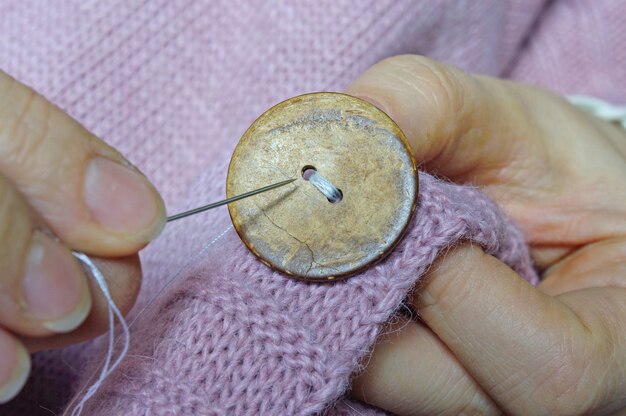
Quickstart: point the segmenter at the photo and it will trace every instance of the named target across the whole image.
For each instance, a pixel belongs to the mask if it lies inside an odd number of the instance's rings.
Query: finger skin
[[[531,252],[540,269],[545,269],[583,245],[626,234],[626,208],[624,204],[626,168],[622,151],[615,143],[626,143],[626,133],[599,121],[568,104],[564,99],[541,89],[483,76],[471,76],[456,68],[419,56],[405,55],[387,59],[373,66],[347,88],[347,92],[372,102],[392,117],[407,136],[421,169],[446,177],[456,182],[481,185],[484,192],[496,200],[500,205],[522,228],[531,245]]]
[[[67,332],[76,328],[85,318],[89,310],[91,303],[84,274],[69,250],[51,235],[42,231],[44,227],[22,197],[7,179],[0,175],[0,251],[0,325],[17,333],[32,335],[46,335],[56,332]]]
[[[116,256],[134,254],[161,231],[165,222],[165,211],[163,202],[152,184],[118,152],[91,134],[58,108],[33,91],[0,71],[0,170],[11,180],[33,208],[38,211],[57,236],[73,249],[103,256]]]
[[[553,298],[532,287],[502,262],[486,254],[477,246],[463,244],[452,249],[435,263],[418,291],[413,293],[411,302],[423,320],[451,350],[454,355],[496,403],[508,413],[516,415],[589,414],[604,414],[626,406],[626,395],[623,390],[626,375],[626,290],[613,288],[591,289],[569,293]]]
[[[527,118],[528,110],[518,101],[509,96],[500,88],[468,75],[459,69],[417,55],[403,55],[382,61],[372,67],[348,87],[347,92],[370,101],[387,113],[399,126],[407,137],[416,156],[423,169],[449,178],[459,182],[472,179],[482,183],[493,182],[504,173],[499,171],[516,156],[515,152],[542,151],[540,141],[529,144],[537,148],[520,148],[514,139],[526,137],[533,141],[533,135],[527,134],[528,126],[521,131],[516,131],[517,124],[524,126],[519,120]],[[503,114],[502,107],[509,109],[508,114]],[[543,179],[535,174],[537,180]]]
[[[31,365],[30,358],[24,347],[14,338],[4,330],[0,329],[0,405],[6,403],[17,395],[25,383],[29,374]]]
[[[90,313],[80,327],[70,333],[44,337],[30,337],[18,336],[20,340],[31,353],[47,349],[57,348],[88,340],[108,331],[108,304],[96,282],[91,277],[88,281],[93,305]],[[116,305],[125,316],[130,311],[136,300],[139,293],[142,273],[138,254],[123,258],[110,259],[100,258],[92,258],[94,263],[104,276],[111,296]]]
[[[467,414],[496,415],[501,413],[493,402],[483,391],[456,359],[447,347],[424,325],[404,317],[398,317],[395,321],[389,324],[378,339],[376,345],[370,355],[365,361],[367,368],[353,380],[351,396],[400,416],[429,415],[450,415]]]
[[[626,288],[626,237],[618,237],[597,242],[584,247],[557,263],[545,272],[545,278],[538,287],[543,291],[554,296],[568,292],[594,287],[607,287]]]

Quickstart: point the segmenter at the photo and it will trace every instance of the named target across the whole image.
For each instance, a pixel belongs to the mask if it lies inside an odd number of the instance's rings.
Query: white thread
[[[309,175],[307,180],[312,183],[331,203],[336,203],[342,200],[343,196],[342,192],[334,185],[324,177],[316,171]]]
[[[189,266],[197,261],[199,257],[205,253],[208,249],[225,235],[233,226],[232,224],[225,229],[216,237],[211,241],[203,246],[197,253],[176,272],[170,280],[168,280],[165,284],[158,292],[137,314],[128,327],[132,327],[138,319],[153,303],[177,277],[181,275]]]
[[[566,97],[571,104],[572,104],[603,120],[611,122],[617,122],[626,130],[626,106],[618,106],[596,98],[582,95],[571,95]]]
[[[129,349],[130,339],[129,328],[122,314],[117,307],[110,294],[105,280],[102,274],[89,257],[82,253],[78,252],[71,252],[77,258],[88,268],[92,278],[96,281],[106,300],[108,305],[109,331],[109,338],[107,354],[98,379],[88,388],[85,394],[70,413],[73,416],[79,416],[88,400],[94,395],[106,379],[121,362]],[[122,348],[115,361],[111,364],[113,359],[115,342],[115,316],[118,320],[123,333],[122,344]],[[68,408],[71,408],[71,404]]]
[[[180,269],[148,303],[136,316],[129,326],[113,300],[108,289],[106,282],[102,274],[90,258],[83,253],[77,252],[71,252],[77,258],[88,268],[91,275],[98,285],[104,296],[107,301],[108,307],[109,329],[109,336],[107,353],[98,378],[87,390],[85,394],[71,411],[70,416],[80,416],[86,403],[97,391],[102,385],[104,381],[115,369],[119,365],[126,355],[129,349],[130,341],[130,327],[135,323],[137,319],[153,302],[181,273],[227,233],[233,227],[230,225],[211,241],[204,245],[198,253]],[[117,317],[121,326],[123,335],[123,346],[118,356],[111,365],[114,353],[115,341],[115,317]],[[78,396],[77,394],[74,399],[68,404],[67,410],[71,409]]]

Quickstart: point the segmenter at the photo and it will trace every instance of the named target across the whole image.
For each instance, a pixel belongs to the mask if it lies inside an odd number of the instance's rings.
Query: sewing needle
[[[297,179],[290,179],[270,185],[239,195],[220,201],[203,206],[167,217],[166,222],[169,222],[211,209],[219,206],[224,205],[255,195],[289,184]]]

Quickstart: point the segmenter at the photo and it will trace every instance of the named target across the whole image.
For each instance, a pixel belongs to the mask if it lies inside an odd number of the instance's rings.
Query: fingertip
[[[428,162],[436,158],[449,142],[457,136],[454,131],[460,132],[466,126],[461,120],[465,112],[463,108],[466,102],[464,96],[467,92],[465,74],[458,69],[418,55],[401,55],[386,59],[372,66],[347,88],[346,92],[371,103],[391,117],[406,135],[418,161]]]
[[[72,332],[45,337],[19,337],[30,352],[53,348],[57,348],[91,339],[107,331],[109,327],[108,301],[104,296],[98,284],[90,277],[87,281],[91,293],[92,305],[90,312],[82,324]],[[127,314],[136,302],[140,289],[142,277],[140,260],[138,254],[116,259],[90,257],[94,264],[105,278],[109,292],[113,301],[123,315]]]
[[[388,104],[384,102],[384,97],[380,96],[377,96],[377,94],[369,93],[366,91],[359,91],[359,89],[355,89],[352,91],[348,90],[346,91],[348,94],[367,102],[373,105],[377,108],[383,112],[393,120],[396,121],[397,117],[395,115],[393,111],[393,106]]]
[[[22,289],[25,307],[30,317],[46,330],[56,333],[62,333],[71,331],[78,327],[86,318],[91,308],[91,299],[83,271],[68,249],[44,233],[36,231],[32,239],[26,261],[25,273],[22,283]]]
[[[128,164],[124,164],[102,157],[96,157],[90,161],[86,169],[84,185],[84,200],[93,220],[97,222],[104,230],[125,235],[140,242],[148,242],[160,234],[165,223],[165,210],[162,198],[145,176]]]
[[[118,308],[124,315],[128,313],[134,305],[136,301],[141,287],[142,277],[142,269],[140,259],[138,255],[132,255],[124,257],[112,259],[106,258],[93,258],[94,262],[105,277],[112,298]],[[101,292],[94,284],[91,288],[93,298],[98,298],[94,302],[94,308],[100,311],[100,322],[104,321],[105,314],[108,310],[108,305]],[[100,329],[104,330],[106,325],[102,325]]]
[[[112,300],[123,315],[127,314],[135,303],[141,287],[142,273],[140,260],[138,254],[119,258],[106,258],[90,257],[93,263],[105,279],[108,291]],[[93,304],[90,312],[83,324],[73,334],[83,339],[87,339],[104,333],[109,327],[109,303],[97,282],[90,278],[88,284]]]
[[[0,329],[0,404],[6,403],[15,397],[21,390],[27,381],[31,366],[30,357],[24,346],[10,335],[4,331]]]
[[[396,56],[398,57],[388,58],[372,66],[346,88],[346,93],[369,102],[384,112],[400,125],[401,128],[407,128],[406,124],[407,120],[397,110],[402,108],[407,89],[413,87],[405,76],[398,75],[399,67],[404,66],[405,56]]]
[[[422,169],[453,180],[479,182],[492,180],[501,168],[509,163],[514,151],[519,148],[519,133],[529,130],[527,118],[518,116],[520,105],[518,95],[503,81],[491,78],[473,76],[458,68],[417,55],[402,55],[383,60],[367,70],[347,88],[346,92],[372,103],[391,117],[405,134],[417,161]]]

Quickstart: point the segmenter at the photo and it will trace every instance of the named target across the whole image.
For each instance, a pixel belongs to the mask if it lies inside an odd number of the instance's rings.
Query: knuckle
[[[574,342],[568,341],[554,347],[552,353],[548,353],[542,367],[534,374],[533,401],[545,409],[551,414],[558,415],[586,414],[593,406],[595,397],[593,393],[597,388],[598,380],[590,375],[596,372],[592,370],[596,367],[597,360],[594,356],[592,349],[579,339]]]

